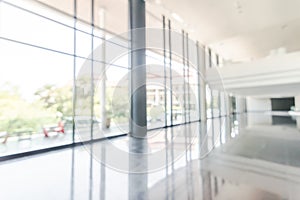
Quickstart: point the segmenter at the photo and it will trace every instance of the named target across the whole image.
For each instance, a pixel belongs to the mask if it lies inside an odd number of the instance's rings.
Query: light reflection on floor
[[[264,118],[253,114],[248,116],[240,115],[230,118],[216,118],[205,123],[193,123],[182,126],[177,126],[172,129],[160,129],[157,134],[153,133],[148,140],[139,140],[126,137],[79,147],[72,148],[0,163],[0,181],[1,199],[52,199],[170,199],[202,199],[206,200],[233,199],[253,200],[268,199],[299,199],[300,193],[300,133],[295,123],[281,124],[272,124],[272,116],[265,115],[266,120],[261,120],[256,123],[256,118]]]

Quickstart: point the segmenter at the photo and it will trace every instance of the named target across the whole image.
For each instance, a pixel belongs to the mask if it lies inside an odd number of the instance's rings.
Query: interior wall
[[[250,112],[257,112],[270,111],[272,110],[271,103],[271,99],[267,98],[257,98],[247,97],[247,101],[246,103],[247,107],[247,111]]]
[[[247,121],[248,126],[261,125],[271,125],[272,123],[272,116],[270,115],[260,115],[262,114],[256,115],[255,112],[266,112],[271,111],[271,99],[267,98],[257,98],[247,97],[246,102],[247,111],[249,114],[247,118],[248,122]]]
[[[294,98],[295,103],[295,107],[299,110],[300,110],[300,95],[296,96]]]
[[[238,96],[237,98],[236,96],[236,109],[237,113],[242,113],[246,112],[246,102],[244,97],[242,97]]]

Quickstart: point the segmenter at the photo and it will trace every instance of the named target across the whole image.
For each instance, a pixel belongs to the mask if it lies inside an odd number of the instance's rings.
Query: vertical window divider
[[[221,93],[222,92],[218,91],[218,103],[219,113],[219,117],[221,117]]]
[[[191,122],[191,117],[190,115],[192,114],[190,113],[191,111],[190,93],[190,68],[189,61],[190,63],[189,58],[189,36],[187,32],[186,34],[186,58],[187,56],[186,60],[187,68],[186,67],[187,73],[187,99],[188,115],[188,122]]]
[[[186,76],[185,73],[185,33],[183,29],[182,32],[182,54],[183,70],[183,109],[184,119],[184,123],[186,123],[187,122],[186,117],[186,91],[185,76]]]
[[[167,83],[166,78],[167,80],[166,73],[166,34],[165,36],[166,32],[166,26],[165,21],[165,17],[163,14],[163,48],[164,64],[164,100],[165,114],[164,112],[165,116],[165,127],[167,127],[168,126],[167,121],[167,109],[168,111],[167,106]]]
[[[168,22],[168,26],[169,32],[168,30],[169,36],[169,64],[170,80],[170,109],[171,107],[170,112],[170,118],[171,122],[170,125],[173,126],[173,89],[172,84],[173,86],[172,77],[172,49],[171,32],[171,21],[169,18]]]
[[[91,142],[93,139],[93,135],[94,119],[93,121],[94,115],[94,51],[93,53],[94,47],[94,0],[91,0],[91,5],[92,3],[91,10],[91,106],[91,123],[90,138]]]
[[[201,77],[200,65],[199,50],[199,43],[200,42],[196,41],[196,50],[197,66],[197,79],[198,83],[197,87],[198,91],[198,113],[199,117],[198,115],[198,120],[201,121],[201,105],[200,96],[201,98],[200,94],[201,96],[200,91],[201,91],[200,88],[200,80],[201,82],[200,77],[201,79],[200,75]]]
[[[211,103],[211,121],[212,137],[212,145],[213,149],[215,145],[214,139],[215,141],[214,134],[214,114],[213,110],[214,104],[213,91],[213,89],[214,88],[210,87]],[[211,50],[212,49],[208,48],[209,58],[209,67],[212,68],[212,61]]]
[[[77,36],[76,38],[77,32],[76,28],[77,20],[77,0],[74,0],[74,8],[73,6],[74,11],[74,15],[73,17],[74,21],[74,25],[73,30],[74,28],[73,43],[73,91],[72,98],[73,96],[72,103],[72,143],[75,143],[75,113],[77,98],[76,99],[77,94],[76,83],[76,48],[77,48],[76,44]]]

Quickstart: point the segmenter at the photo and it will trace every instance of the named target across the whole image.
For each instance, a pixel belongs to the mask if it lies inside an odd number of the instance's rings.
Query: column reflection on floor
[[[102,145],[101,148],[101,156],[103,163],[100,164],[101,172],[100,177],[101,175],[100,186],[100,200],[105,200],[106,192],[106,168],[104,164],[106,159],[106,150],[104,145]]]
[[[150,131],[148,139],[137,139],[129,137],[125,137],[89,144],[82,146],[48,153],[9,162],[1,163],[0,170],[1,198],[6,199],[67,199],[75,200],[86,199],[172,199],[201,199],[206,200],[231,198],[236,199],[298,199],[300,188],[300,161],[298,157],[300,141],[298,137],[299,131],[296,126],[296,122],[287,126],[280,124],[275,125],[268,120],[260,121],[264,124],[254,124],[257,114],[241,114],[236,116],[216,118],[198,123],[191,123],[170,128]],[[215,141],[210,140],[213,134]],[[213,132],[210,126],[214,125]]]
[[[141,138],[129,137],[129,156],[128,187],[128,195],[129,193],[128,199],[137,200],[149,199],[148,198],[148,152],[148,139]]]

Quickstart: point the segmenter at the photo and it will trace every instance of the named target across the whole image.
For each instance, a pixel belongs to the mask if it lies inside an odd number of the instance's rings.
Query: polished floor
[[[136,139],[125,137],[47,153],[13,160],[5,161],[0,163],[0,199],[9,200],[28,199],[32,200],[75,199],[139,199],[166,199],[241,200],[278,200],[296,200],[300,198],[300,132],[297,126],[298,119],[293,119],[288,116],[273,116],[269,114],[245,114],[236,116],[215,118],[204,123],[193,123],[149,132],[147,139]]]

